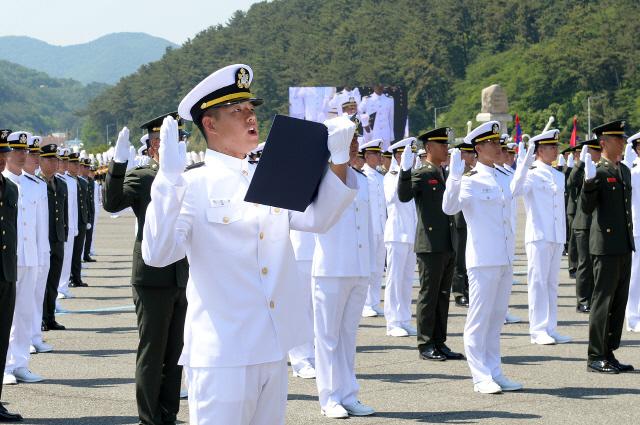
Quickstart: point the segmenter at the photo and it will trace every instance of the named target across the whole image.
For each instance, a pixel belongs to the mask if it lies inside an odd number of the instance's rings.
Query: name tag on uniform
[[[617,178],[613,177],[608,177],[607,180],[607,182],[612,183],[617,183]]]
[[[436,179],[429,179],[427,184],[434,185],[438,184],[438,180]]]

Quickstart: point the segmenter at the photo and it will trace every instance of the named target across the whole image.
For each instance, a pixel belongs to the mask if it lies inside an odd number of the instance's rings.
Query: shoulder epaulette
[[[41,180],[41,181],[46,183],[46,180],[40,176],[38,175],[36,175],[37,178]]]
[[[205,163],[204,161],[199,161],[201,162],[194,163],[190,165],[185,168],[185,171],[188,171],[197,168],[201,167],[206,164]]]
[[[37,184],[39,184],[38,180],[31,177],[31,176],[24,174],[23,175],[23,176],[36,183]]]
[[[469,177],[474,175],[478,173],[477,172],[476,170],[472,170],[468,171],[469,172],[462,174],[465,176]]]
[[[397,173],[399,172],[394,170],[389,172],[391,173],[389,174],[395,175],[399,174]]]
[[[504,171],[499,168],[496,167],[496,170],[501,173],[505,175],[508,175],[507,172]]]
[[[366,174],[362,171],[355,168],[351,166],[351,169],[360,174],[366,177]]]
[[[537,166],[535,165],[533,165],[529,167],[529,170],[532,170],[537,168]],[[557,168],[556,171],[558,171]]]

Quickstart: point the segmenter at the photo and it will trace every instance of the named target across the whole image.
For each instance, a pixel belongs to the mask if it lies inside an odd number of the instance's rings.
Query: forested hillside
[[[480,90],[496,82],[507,89],[511,113],[520,115],[525,132],[534,133],[542,128],[550,114],[555,115],[563,136],[568,136],[573,115],[578,115],[581,130],[586,128],[586,98],[592,95],[592,120],[595,124],[614,117],[626,117],[632,127],[640,125],[640,75],[638,71],[640,43],[637,33],[640,4],[637,0],[456,0],[394,1],[362,0],[342,1],[277,0],[255,4],[245,13],[238,11],[226,26],[210,27],[179,48],[169,51],[161,60],[142,67],[96,98],[87,109],[89,117],[83,134],[88,141],[103,141],[105,126],[117,122],[136,127],[151,117],[175,109],[181,98],[199,81],[214,70],[231,63],[244,62],[253,66],[256,78],[252,89],[267,101],[258,111],[264,129],[274,114],[288,112],[288,86],[317,85],[370,84],[374,81],[404,86],[408,93],[412,133],[433,127],[433,108],[450,105],[439,112],[438,125],[452,125],[460,135],[480,108]]]

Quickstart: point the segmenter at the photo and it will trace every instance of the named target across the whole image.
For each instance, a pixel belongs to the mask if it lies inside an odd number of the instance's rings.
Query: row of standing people
[[[9,210],[2,213],[2,245],[3,295],[0,303],[2,314],[0,321],[0,360],[3,372],[3,385],[14,385],[19,382],[34,383],[45,379],[29,369],[30,354],[51,352],[54,348],[43,340],[43,331],[64,330],[64,326],[55,321],[57,295],[71,297],[67,287],[87,286],[81,279],[81,263],[94,261],[90,256],[94,223],[96,186],[90,160],[54,144],[40,144],[40,138],[24,131],[1,130],[0,154],[2,158],[3,199],[0,206]],[[20,415],[7,412],[5,408],[0,407],[0,422],[21,421]],[[14,187],[17,199],[9,199],[12,193]]]

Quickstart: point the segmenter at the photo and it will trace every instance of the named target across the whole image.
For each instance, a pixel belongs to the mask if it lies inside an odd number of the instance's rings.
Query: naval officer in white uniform
[[[450,163],[450,171],[443,200],[443,212],[452,215],[462,211],[467,222],[466,262],[469,276],[469,307],[464,333],[465,354],[473,377],[474,391],[489,394],[522,389],[522,385],[507,378],[502,372],[500,354],[500,334],[507,308],[512,284],[515,236],[511,224],[512,195],[510,185],[510,177],[494,166],[501,156],[500,135],[500,124],[496,121],[490,121],[481,125],[469,133],[463,140],[475,148],[478,157],[475,169],[463,175],[465,164],[460,157],[460,151],[454,148]],[[529,167],[533,159],[533,149],[520,157],[518,167]],[[522,143],[521,152],[526,151]]]
[[[203,165],[184,173],[184,142],[178,142],[177,122],[168,116],[161,127],[160,169],[152,187],[143,235],[142,252],[145,263],[158,267],[165,266],[187,255],[191,267],[187,291],[188,307],[185,326],[184,346],[180,361],[187,377],[190,420],[192,424],[284,425],[287,394],[287,351],[293,347],[312,341],[312,327],[302,300],[304,291],[300,283],[289,235],[290,229],[322,233],[330,228],[354,199],[356,187],[346,187],[349,146],[354,130],[354,124],[342,117],[327,121],[329,135],[327,144],[331,157],[330,168],[321,181],[315,201],[302,213],[245,202],[244,198],[254,173],[255,165],[249,163],[247,153],[258,145],[258,126],[254,107],[263,102],[250,93],[253,71],[248,65],[236,64],[221,69],[208,76],[186,95],[177,110],[183,119],[194,121],[204,135],[208,145]]]
[[[513,182],[514,196],[523,196],[526,214],[525,243],[528,270],[527,277],[530,332],[531,343],[545,345],[570,342],[571,338],[557,333],[558,277],[564,244],[566,240],[565,207],[564,199],[565,185],[565,175],[552,166],[558,154],[559,130],[553,129],[532,137],[529,141],[530,149],[534,150],[537,159],[529,169],[518,170]]]

